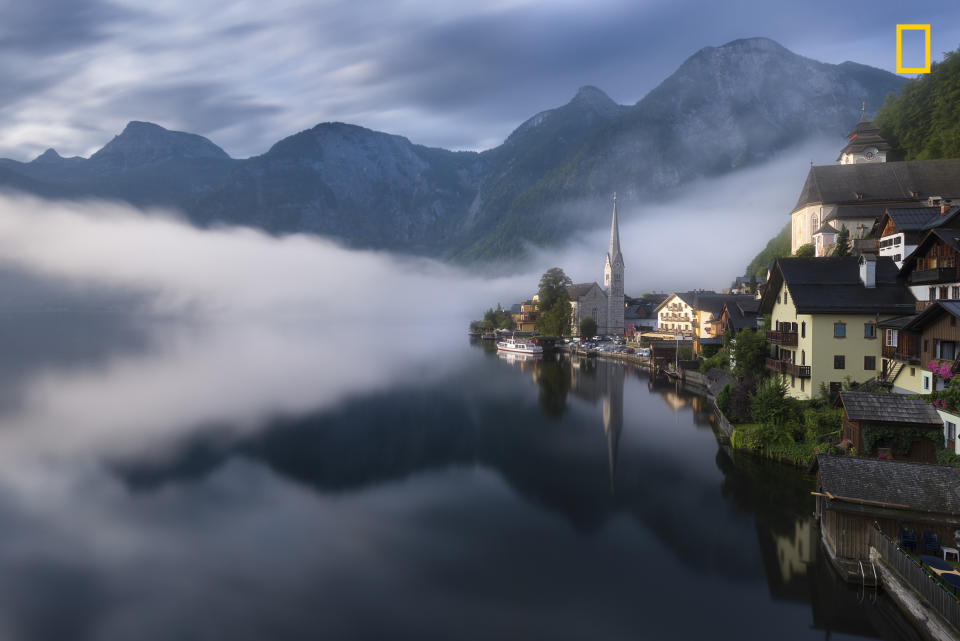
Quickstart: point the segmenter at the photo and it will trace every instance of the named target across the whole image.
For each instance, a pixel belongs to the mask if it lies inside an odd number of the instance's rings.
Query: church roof
[[[871,121],[861,118],[852,132],[848,136],[849,142],[841,151],[837,159],[839,162],[844,154],[851,153],[859,153],[869,148],[873,147],[880,151],[889,151],[892,147],[879,135],[879,128],[874,125]]]
[[[607,255],[611,263],[615,262],[618,256],[619,256],[622,263],[623,260],[621,252],[616,201],[616,194],[614,194],[613,213],[612,218],[610,239],[608,253]]]
[[[595,286],[600,292],[605,294],[600,286],[595,282],[589,283],[571,284],[567,289],[568,294],[571,301],[576,301],[588,294]]]
[[[939,196],[945,198],[960,198],[960,159],[940,159],[894,162],[817,166],[811,167],[794,211],[811,204],[906,203],[922,201],[931,196]]]

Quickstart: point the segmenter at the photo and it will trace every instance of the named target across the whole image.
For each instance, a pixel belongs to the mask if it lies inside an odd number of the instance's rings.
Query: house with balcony
[[[913,252],[905,259],[901,268],[901,276],[909,285],[919,303],[917,307],[918,311],[938,300],[960,300],[960,242],[960,227],[937,227],[926,232]]]
[[[655,312],[657,317],[658,331],[677,334],[687,337],[693,336],[697,320],[696,311],[700,296],[711,295],[717,295],[712,291],[690,291],[688,292],[680,292],[671,294],[656,307]]]
[[[839,392],[846,378],[859,383],[876,377],[880,374],[881,346],[877,326],[879,321],[915,313],[915,299],[908,286],[898,278],[898,269],[891,258],[866,255],[860,257],[780,258],[775,265],[758,311],[771,319],[771,330],[765,335],[772,352],[766,363],[766,368],[786,378],[789,394],[795,398],[810,399],[817,395],[822,385],[831,391],[831,397]]]
[[[752,309],[755,318],[759,302],[753,294],[709,294],[697,296],[695,313],[697,321],[693,334],[694,342],[694,353],[698,355],[703,354],[705,349],[719,348],[722,343],[722,336],[727,327],[722,320],[724,309],[729,305],[735,306],[734,313],[741,319],[743,315],[742,308],[735,307],[739,303],[748,309]]]
[[[921,239],[933,228],[959,226],[960,206],[952,205],[942,199],[930,198],[926,207],[906,207],[888,208],[874,226],[873,234],[878,240],[878,252],[880,256],[890,256],[901,268],[904,261],[917,247]]]
[[[528,300],[520,304],[520,313],[514,316],[515,325],[517,331],[528,332],[532,332],[536,330],[536,322],[538,315],[538,306],[539,296],[535,295],[531,300]]]

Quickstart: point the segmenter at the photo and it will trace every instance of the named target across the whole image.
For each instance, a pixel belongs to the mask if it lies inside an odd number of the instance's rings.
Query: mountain
[[[64,159],[50,149],[29,164],[0,159],[0,184],[45,195],[86,195],[124,199],[138,205],[178,206],[197,224],[225,223],[251,225],[275,233],[306,232],[327,235],[353,247],[382,248],[467,262],[519,257],[529,244],[551,245],[608,217],[610,193],[617,191],[623,205],[667,197],[695,179],[723,174],[759,162],[814,137],[835,136],[838,143],[858,118],[861,100],[878,106],[888,93],[897,93],[904,81],[893,74],[850,62],[834,66],[802,57],[767,39],[753,38],[699,50],[649,94],[632,106],[620,106],[595,87],[582,87],[568,104],[535,115],[513,131],[501,146],[482,152],[455,152],[416,145],[405,138],[342,123],[324,123],[281,140],[263,155],[236,161],[204,137],[132,121],[122,133],[88,159]]]

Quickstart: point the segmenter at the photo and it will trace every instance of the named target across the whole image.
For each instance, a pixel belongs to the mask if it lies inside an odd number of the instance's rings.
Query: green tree
[[[763,444],[772,444],[782,441],[786,434],[784,428],[789,418],[790,404],[787,398],[787,384],[784,376],[774,376],[758,384],[756,391],[751,400],[751,409],[753,420],[759,424],[758,434]]]
[[[597,323],[590,315],[581,320],[580,329],[580,336],[589,338],[595,336],[597,332]]]
[[[795,257],[806,258],[815,257],[815,249],[812,243],[806,243],[808,244],[801,245],[794,254]]]
[[[500,329],[514,329],[515,325],[513,318],[508,310],[504,310],[498,302],[496,309],[490,308],[484,313],[484,321],[488,322],[493,328]]]
[[[947,53],[943,62],[933,64],[930,73],[904,83],[899,96],[889,95],[874,119],[882,136],[894,147],[890,155],[895,159],[911,159],[960,158],[960,55],[960,50]]]
[[[762,251],[756,255],[746,268],[745,274],[749,276],[755,276],[759,278],[766,278],[766,268],[779,258],[791,256],[791,232],[790,223],[788,222],[775,237],[770,240]]]
[[[732,359],[735,363],[733,370],[735,376],[742,379],[750,375],[761,377],[765,370],[765,361],[767,354],[767,350],[764,333],[758,331],[744,329],[737,334],[732,350]]]
[[[539,314],[536,323],[536,328],[541,334],[549,336],[564,336],[570,334],[571,314],[569,296],[567,288],[573,283],[560,267],[549,268],[542,276],[539,285],[538,295],[539,299]]]
[[[840,257],[844,257],[850,255],[849,231],[846,226],[842,226],[838,233],[833,251],[833,256]]]

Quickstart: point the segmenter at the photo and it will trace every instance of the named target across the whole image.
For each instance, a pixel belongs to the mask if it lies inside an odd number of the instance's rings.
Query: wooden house
[[[943,422],[935,408],[929,402],[899,394],[842,391],[837,401],[843,410],[842,429],[843,438],[852,441],[854,448],[863,456],[875,458],[883,453],[897,460],[936,463],[936,444],[928,435],[934,431],[938,437],[943,428]]]
[[[879,324],[883,340],[882,380],[892,386],[894,391],[905,393],[927,394],[944,388],[944,381],[928,368],[931,363],[939,364],[945,362],[953,365],[960,355],[960,300],[936,300],[921,313],[913,316],[885,321]]]
[[[870,538],[875,522],[893,541],[898,539],[901,526],[911,528],[919,538],[926,531],[937,532],[942,546],[957,547],[955,533],[960,527],[960,477],[955,467],[908,462],[838,456],[818,455],[813,466],[817,476],[816,515],[820,522],[821,536],[831,562],[847,581],[861,582],[860,563],[869,560]]]

